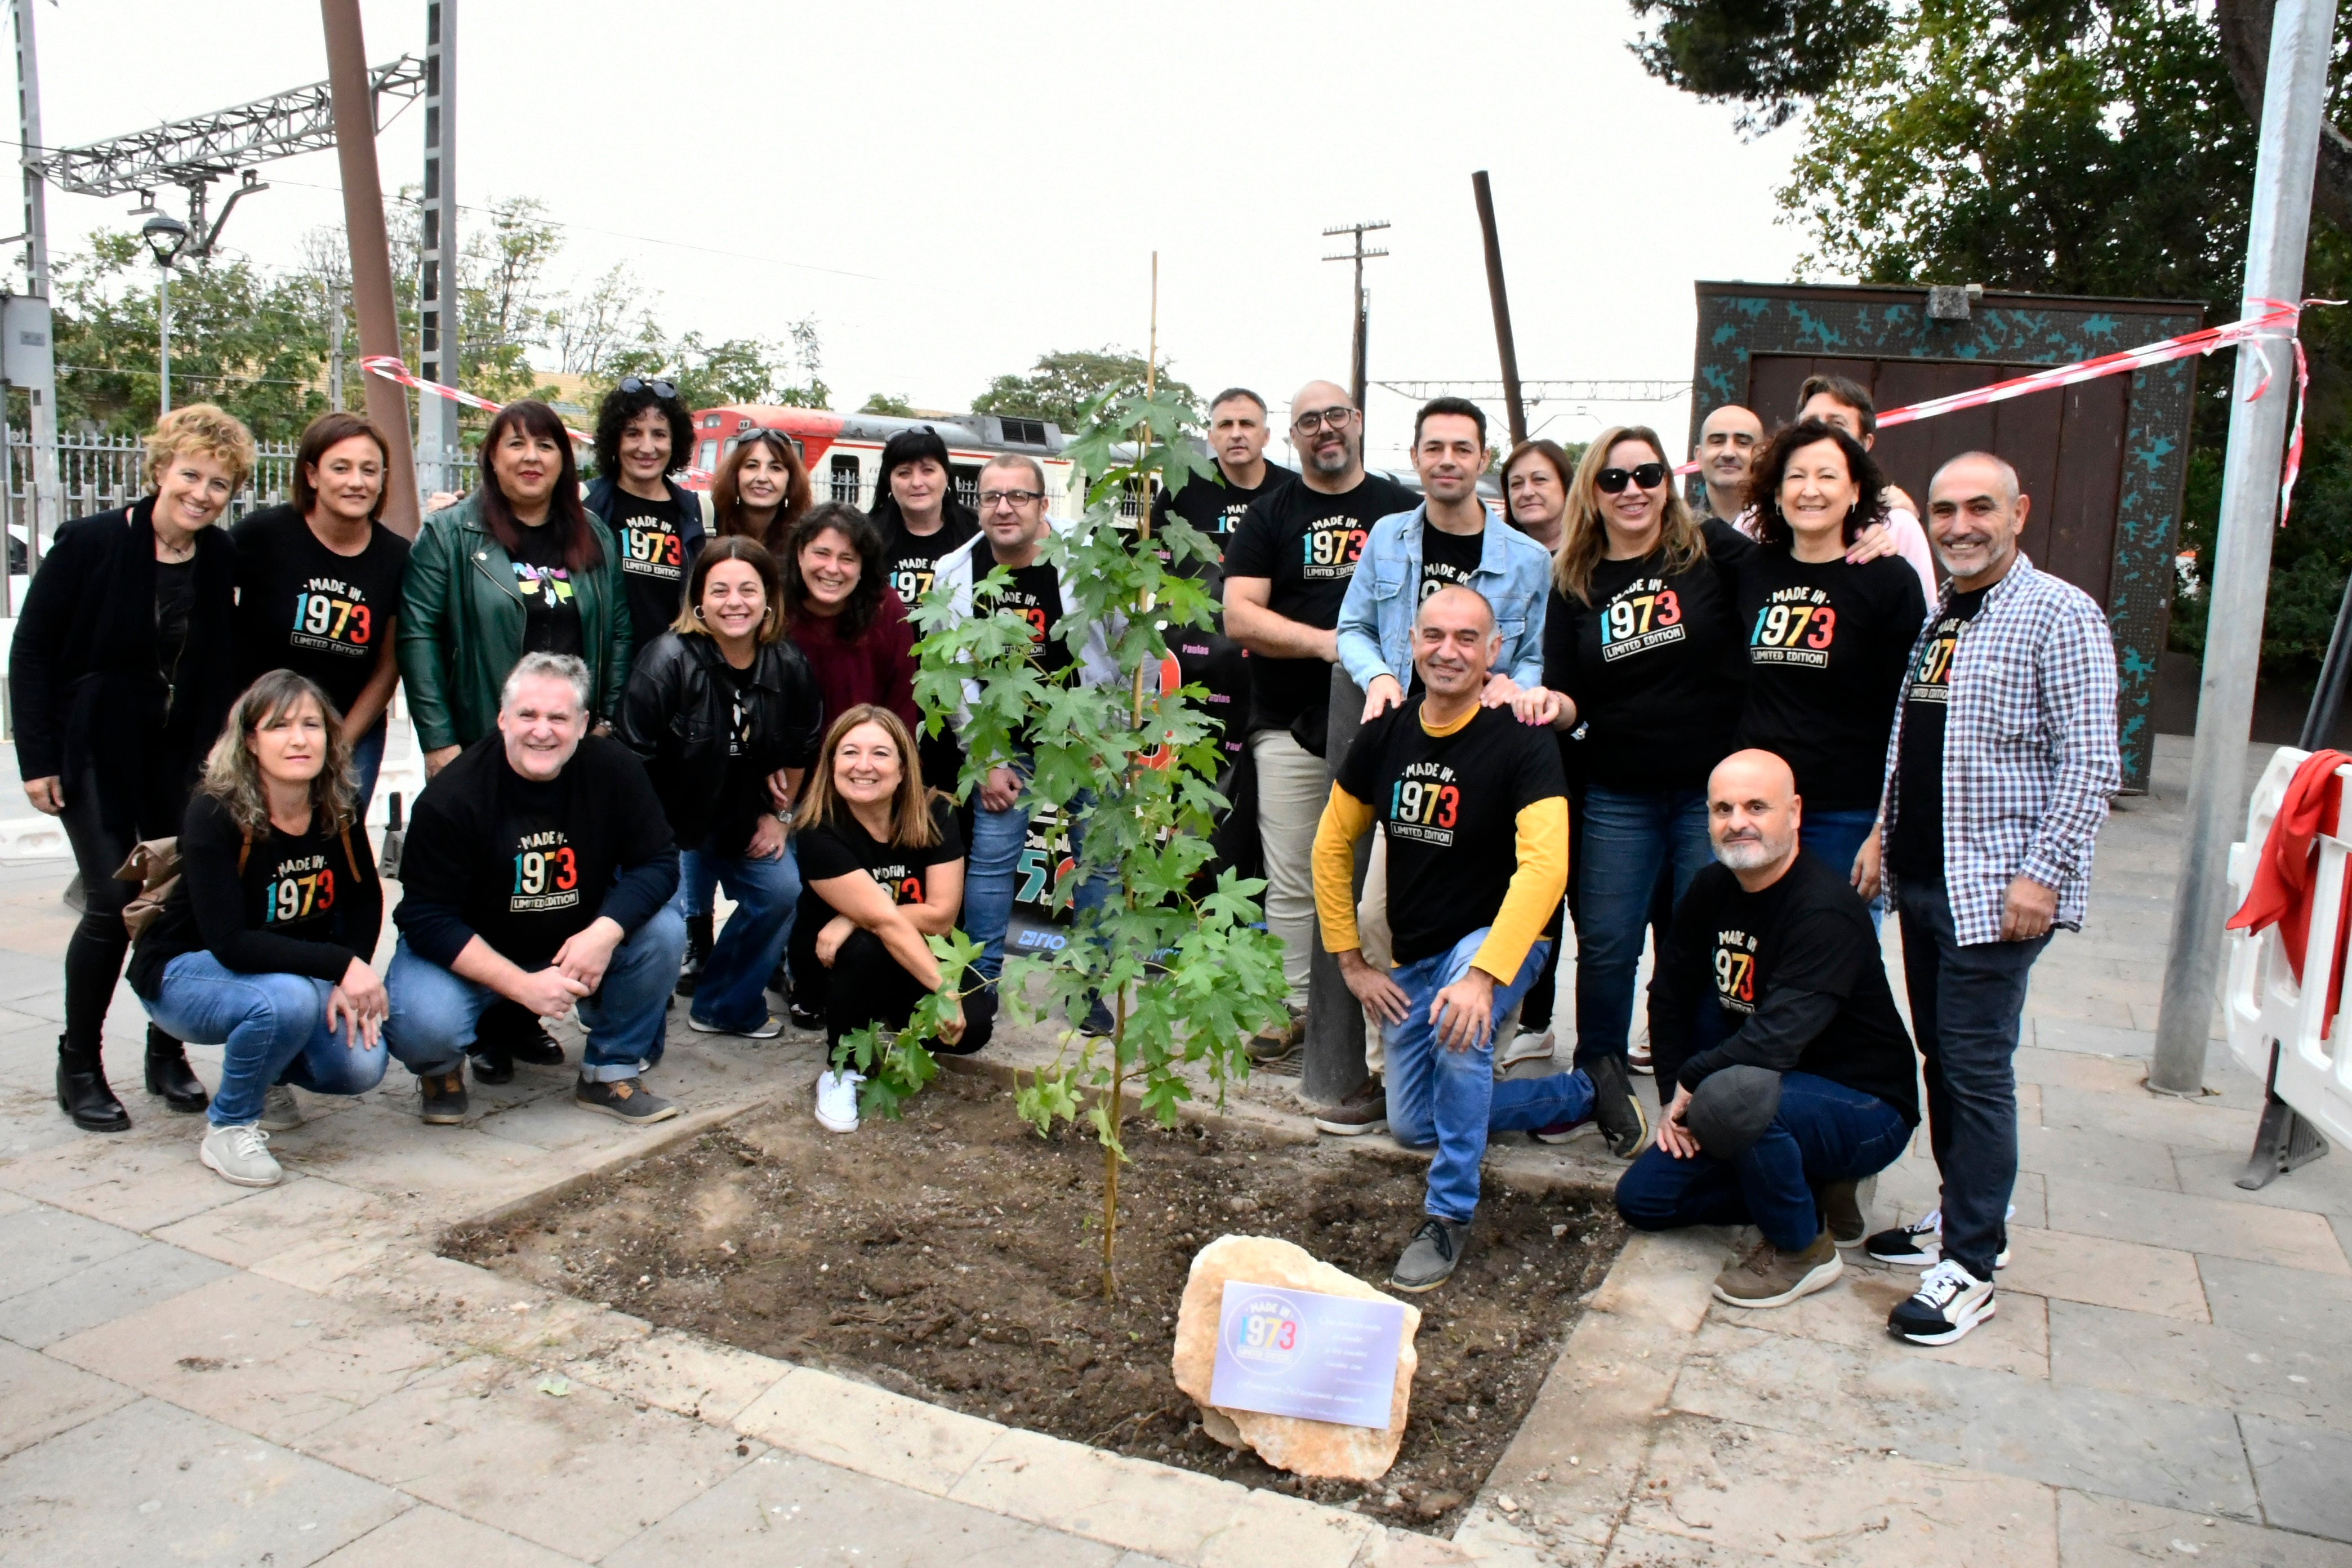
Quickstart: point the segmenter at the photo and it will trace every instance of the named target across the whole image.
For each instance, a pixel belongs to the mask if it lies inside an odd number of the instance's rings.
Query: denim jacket
[[[1419,604],[1424,506],[1383,518],[1373,525],[1354,571],[1336,628],[1339,660],[1360,689],[1385,672],[1409,688],[1412,678],[1412,626]],[[1541,544],[1507,523],[1489,507],[1479,563],[1471,584],[1493,606],[1501,643],[1493,668],[1523,688],[1542,683],[1542,637],[1551,563]]]

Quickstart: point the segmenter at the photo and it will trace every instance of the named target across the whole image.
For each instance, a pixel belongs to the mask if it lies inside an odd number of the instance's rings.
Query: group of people
[[[1877,469],[1868,392],[1818,376],[1780,429],[1736,406],[1703,420],[1695,507],[1654,431],[1612,427],[1577,458],[1539,438],[1494,459],[1479,407],[1440,397],[1414,419],[1415,490],[1364,468],[1362,411],[1333,383],[1308,383],[1288,407],[1297,472],[1271,462],[1265,400],[1234,387],[1207,410],[1214,472],[1153,503],[1211,536],[1216,624],[1178,633],[1173,650],[1220,720],[1233,806],[1218,850],[1266,879],[1265,922],[1283,945],[1291,1016],[1247,1044],[1261,1064],[1297,1051],[1318,942],[1367,1016],[1369,1079],[1316,1122],[1435,1149],[1423,1221],[1390,1279],[1406,1291],[1442,1284],[1468,1245],[1485,1148],[1497,1131],[1559,1142],[1590,1121],[1627,1168],[1617,1204],[1636,1226],[1753,1223],[1763,1238],[1717,1281],[1725,1301],[1775,1307],[1830,1283],[1844,1246],[1927,1270],[1889,1326],[1923,1343],[1959,1337],[1990,1313],[2015,1162],[2013,1054],[2029,969],[2054,927],[2080,925],[2094,841],[2118,775],[2113,655],[2102,610],[2018,551],[2031,501],[2000,458],[1967,453],[1936,472],[1923,511]],[[474,492],[431,510],[413,544],[381,524],[387,446],[358,416],[326,415],[302,438],[291,502],[215,529],[253,467],[251,437],[209,405],[167,415],[149,439],[150,496],[61,529],[25,602],[9,670],[25,787],[68,827],[88,900],[68,950],[58,1104],[93,1131],[129,1126],[99,1058],[106,1005],[124,963],[148,1014],[146,1087],[176,1110],[208,1112],[202,1161],[233,1183],[277,1181],[267,1136],[301,1119],[289,1086],[349,1095],[404,1063],[428,1124],[463,1121],[468,1089],[565,1058],[544,1022],[577,1008],[585,1033],[575,1103],[635,1124],[677,1113],[650,1087],[675,995],[697,1031],[762,1038],[801,1028],[895,1027],[943,984],[962,993],[936,1047],[983,1047],[1033,805],[1023,739],[985,758],[919,721],[910,609],[939,588],[957,614],[1014,612],[1049,679],[1116,680],[1103,630],[1072,621],[1040,465],[1000,455],[959,501],[940,436],[915,427],[885,447],[874,508],[816,501],[793,442],[756,429],[728,448],[705,498],[679,485],[694,430],[671,384],[631,375],[604,399],[587,488],[553,411],[521,401],[491,419]],[[1895,911],[1944,1201],[1919,1223],[1866,1237],[1855,1185],[1897,1156],[1919,1117],[1912,1047],[1878,958],[1877,925]],[[404,837],[394,954],[381,981],[371,965],[386,906],[362,822],[399,683],[431,777]],[[1573,1053],[1554,1071],[1553,1000],[1569,921],[1577,931]],[[819,1121],[855,1130],[859,1076],[837,1067],[817,1082]],[[982,946],[976,976],[945,977],[925,940],[960,926]],[[185,1041],[226,1047],[210,1095],[185,1061]],[[1645,1027],[1633,995],[1644,945],[1654,951]],[[1661,1085],[1654,1139],[1630,1075]]]

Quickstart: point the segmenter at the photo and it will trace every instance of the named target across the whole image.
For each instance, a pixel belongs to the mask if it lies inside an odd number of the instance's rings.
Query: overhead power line
[[[1693,384],[1687,380],[1622,378],[1562,378],[1548,380],[1522,380],[1521,386],[1526,401],[1530,405],[1547,400],[1564,401],[1643,403],[1672,401],[1689,393]],[[1381,381],[1372,384],[1417,402],[1444,395],[1495,400],[1506,395],[1501,380],[1451,379]]]

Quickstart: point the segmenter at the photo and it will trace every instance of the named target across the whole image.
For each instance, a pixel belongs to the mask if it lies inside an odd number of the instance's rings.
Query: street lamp
[[[141,232],[159,268],[160,371],[161,374],[160,413],[168,414],[171,409],[170,353],[171,342],[171,322],[168,286],[173,262],[190,239],[190,231],[183,222],[159,212],[147,219]]]

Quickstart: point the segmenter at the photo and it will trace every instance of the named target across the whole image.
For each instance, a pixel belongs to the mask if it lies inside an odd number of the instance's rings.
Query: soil
[[[1041,1139],[1015,1118],[1007,1091],[984,1078],[947,1073],[897,1123],[871,1121],[854,1137],[827,1135],[799,1106],[758,1112],[533,1210],[450,1233],[444,1252],[649,1320],[801,1364],[824,1366],[950,1409],[1368,1513],[1392,1524],[1449,1531],[1514,1435],[1625,1236],[1604,1195],[1572,1191],[1507,1192],[1489,1174],[1471,1248],[1451,1281],[1413,1300],[1423,1314],[1408,1429],[1395,1467],[1373,1486],[1298,1478],[1213,1442],[1171,1377],[1175,1314],[1194,1252],[1229,1232],[1281,1237],[1377,1285],[1421,1219],[1425,1165],[1397,1153],[1279,1140],[1226,1124],[1126,1125],[1115,1302],[1099,1292],[1100,1150],[1084,1127]]]

